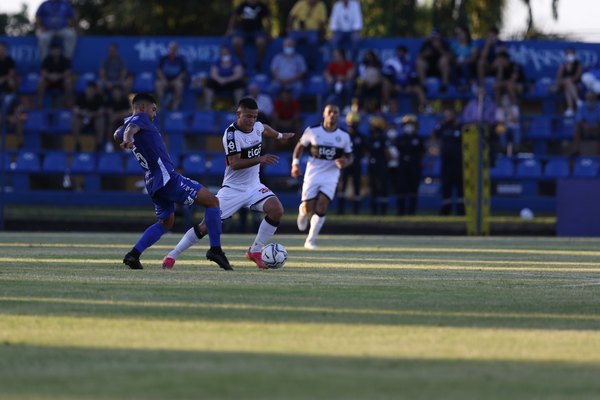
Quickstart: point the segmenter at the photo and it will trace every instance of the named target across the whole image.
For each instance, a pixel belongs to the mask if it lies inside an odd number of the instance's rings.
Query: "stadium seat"
[[[210,175],[217,176],[223,176],[224,171],[226,166],[225,158],[225,154],[214,155],[209,161],[206,162],[207,171]]]
[[[537,97],[541,97],[548,96],[549,94],[550,89],[552,86],[554,82],[554,78],[546,77],[541,77],[536,80],[534,85],[533,92],[532,94]]]
[[[39,157],[36,153],[28,151],[23,151],[18,153],[15,162],[15,172],[39,172],[40,168],[40,162]]]
[[[597,159],[589,157],[580,157],[575,160],[572,177],[597,177],[600,165],[600,163]]]
[[[440,176],[441,172],[441,162],[440,157],[436,156],[425,156],[423,160],[423,170],[422,177],[436,178]]]
[[[540,178],[542,175],[542,167],[540,161],[534,158],[529,158],[527,159],[523,159],[518,162],[516,171],[515,176],[519,178]]]
[[[209,134],[214,134],[219,133],[219,129],[217,129],[216,124],[216,113],[209,111],[199,111],[194,113],[192,119],[190,131],[194,133]]]
[[[304,129],[311,126],[318,125],[321,123],[322,118],[320,114],[318,113],[303,113],[301,114],[302,122],[301,128]],[[347,127],[345,123],[345,121],[340,120],[340,128],[343,122],[343,126],[344,125],[343,129],[347,129]],[[299,132],[300,135],[303,132]]]
[[[97,81],[97,77],[95,73],[91,72],[85,72],[78,77],[75,86],[75,92],[77,93],[81,93],[85,91],[86,86],[89,82],[93,82]]]
[[[525,137],[532,139],[549,139],[552,135],[552,125],[551,120],[548,116],[539,115],[538,116],[534,116],[528,119],[527,123],[525,123],[526,128],[525,131]]]
[[[262,74],[257,74],[250,78],[249,86],[251,84],[255,84],[259,87],[261,92],[265,92],[268,90],[270,82],[269,76],[266,74],[264,74],[260,73]]]
[[[206,173],[206,162],[204,158],[200,155],[196,154],[185,155],[182,165],[184,175],[195,176],[200,176]]]
[[[303,94],[308,96],[315,95],[324,95],[327,91],[327,84],[322,75],[311,75],[306,79]]]
[[[69,110],[60,110],[50,114],[48,132],[54,134],[64,134],[72,132],[72,112]]]
[[[545,166],[543,175],[547,178],[564,178],[570,176],[570,172],[569,159],[561,157],[559,158],[553,158],[547,161]]]
[[[494,167],[490,169],[490,178],[495,179],[504,179],[513,177],[514,170],[513,159],[506,157],[502,157],[497,159]]]
[[[286,154],[279,154],[279,162],[274,165],[266,165],[264,168],[264,173],[266,176],[281,177],[285,177],[290,176],[291,170],[291,156]]]
[[[219,134],[223,134],[224,130],[231,124],[236,121],[237,116],[236,113],[232,113],[226,112],[220,114],[220,119],[218,122],[218,127],[217,131]]]
[[[96,168],[96,158],[94,153],[78,153],[73,156],[70,170],[74,174],[86,174],[95,172]]]
[[[558,119],[557,136],[560,139],[572,140],[574,137],[576,122],[574,117],[567,117],[563,118]]]
[[[21,94],[25,94],[29,95],[37,93],[38,84],[40,77],[39,73],[31,72],[25,75],[22,79],[20,83],[19,92]]]
[[[430,77],[425,79],[425,89],[428,97],[435,97],[439,95],[441,84],[440,80],[438,78],[434,77]]]
[[[127,154],[126,162],[125,173],[131,175],[141,175],[143,174],[143,170],[142,168],[135,157],[131,154]]]
[[[135,76],[132,89],[132,92],[137,93],[141,93],[143,92],[150,93],[154,92],[155,88],[155,78],[153,72],[140,72]]]
[[[165,116],[164,124],[165,134],[184,134],[189,132],[189,114],[182,112],[167,112]]]
[[[42,167],[42,172],[49,173],[64,173],[68,169],[67,162],[67,158],[65,153],[61,151],[55,152],[50,152],[45,155],[43,160]]]
[[[48,115],[46,111],[29,111],[23,127],[25,134],[31,133],[35,134],[39,134],[48,131]]]
[[[114,152],[112,153],[103,153],[99,155],[98,163],[97,172],[104,175],[117,174],[123,174],[123,157],[122,153],[118,152]]]
[[[430,137],[433,131],[437,125],[439,121],[439,117],[436,115],[429,115],[425,114],[418,117],[418,135],[426,138]],[[399,130],[400,132],[400,127]]]

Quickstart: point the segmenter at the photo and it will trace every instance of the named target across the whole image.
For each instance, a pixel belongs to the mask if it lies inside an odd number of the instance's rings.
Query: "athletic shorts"
[[[175,203],[189,207],[193,205],[198,192],[202,187],[202,185],[196,181],[183,176],[179,174],[174,174],[166,185],[151,196],[155,207],[155,213],[157,217],[162,220],[168,218],[171,214],[175,212]]]
[[[324,179],[320,176],[315,179],[305,180],[303,184],[302,191],[301,200],[305,201],[317,198],[320,191],[322,193],[331,200],[333,200],[337,188],[339,175],[335,175],[335,179]]]
[[[246,190],[242,190],[226,186],[221,188],[216,195],[219,200],[222,220],[229,218],[237,211],[244,207],[256,211],[263,211],[264,202],[269,198],[276,196],[273,192],[263,184],[249,188]]]

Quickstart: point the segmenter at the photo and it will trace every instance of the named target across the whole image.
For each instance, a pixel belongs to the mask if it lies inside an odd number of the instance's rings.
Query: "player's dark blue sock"
[[[221,247],[221,242],[220,235],[221,233],[222,225],[219,208],[206,208],[205,213],[205,223],[208,233],[211,248],[212,247]]]
[[[135,245],[134,248],[141,253],[158,241],[161,237],[167,230],[160,222],[156,222],[156,223],[148,227]]]

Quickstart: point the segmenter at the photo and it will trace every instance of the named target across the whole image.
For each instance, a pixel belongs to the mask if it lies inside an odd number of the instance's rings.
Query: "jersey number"
[[[139,163],[144,169],[149,170],[148,162],[147,161],[143,156],[141,153],[137,152],[135,146],[132,150],[132,151]]]

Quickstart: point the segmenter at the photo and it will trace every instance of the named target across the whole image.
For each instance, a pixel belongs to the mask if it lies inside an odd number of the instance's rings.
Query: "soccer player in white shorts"
[[[303,184],[301,202],[297,219],[297,223],[299,231],[305,231],[308,226],[310,217],[310,229],[304,245],[307,249],[317,249],[316,239],[325,221],[327,209],[335,194],[340,174],[340,170],[348,166],[353,162],[352,143],[349,133],[337,127],[340,111],[336,105],[327,104],[323,112],[323,124],[309,127],[304,132],[293,152],[293,156],[291,173],[292,177],[297,178],[302,174],[299,160],[304,150],[308,149],[310,153]]]
[[[260,225],[256,238],[246,254],[246,258],[253,261],[261,269],[267,269],[261,254],[262,248],[275,233],[284,212],[282,204],[274,193],[260,182],[259,170],[261,165],[273,165],[278,163],[279,157],[272,154],[262,154],[262,137],[287,140],[295,136],[295,133],[280,133],[267,125],[257,122],[258,106],[254,99],[247,97],[240,100],[238,105],[236,121],[227,128],[223,137],[223,144],[225,151],[227,164],[222,185],[216,196],[219,200],[222,220],[229,218],[236,212],[243,207],[253,210],[264,212],[266,216]],[[196,243],[207,233],[205,224],[201,223],[188,230],[177,245],[163,260],[163,269],[171,269],[175,263],[176,258],[184,251]]]

